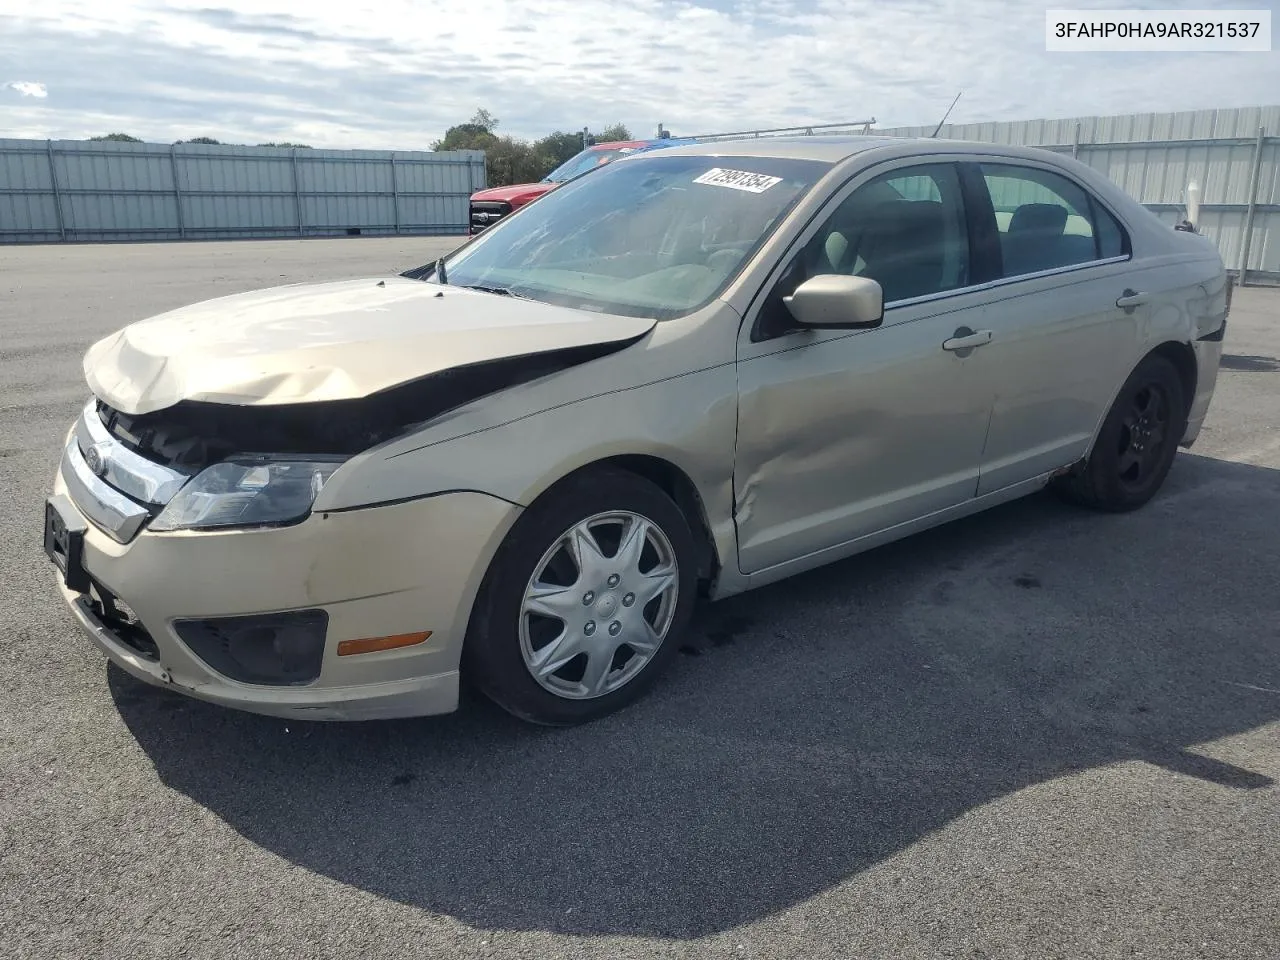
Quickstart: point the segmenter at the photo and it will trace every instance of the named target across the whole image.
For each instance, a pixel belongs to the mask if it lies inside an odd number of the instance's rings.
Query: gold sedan
[[[437,262],[401,275],[272,289],[201,303],[136,323],[92,346],[83,365],[92,396],[69,433],[46,513],[44,537],[65,602],[106,655],[137,678],[228,706],[280,716],[343,720],[452,712],[464,676],[515,715],[544,724],[573,724],[606,715],[642,695],[671,663],[698,597],[714,601],[1051,486],[1074,500],[1104,510],[1132,510],[1156,495],[1180,446],[1194,442],[1214,391],[1227,311],[1227,279],[1216,247],[1202,236],[1170,228],[1093,170],[1062,155],[1016,147],[862,137],[766,139],[676,147],[616,161],[543,196]]]

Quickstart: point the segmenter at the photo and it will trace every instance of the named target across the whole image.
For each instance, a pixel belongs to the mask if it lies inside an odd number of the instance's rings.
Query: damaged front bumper
[[[81,627],[113,663],[142,681],[225,706],[273,716],[322,720],[347,720],[430,715],[457,709],[461,646],[480,579],[520,508],[478,492],[447,493],[390,505],[313,514],[300,523],[282,527],[217,531],[156,533],[144,528],[122,542],[119,531],[107,531],[98,495],[106,485],[89,471],[77,470],[79,451],[72,442],[56,479],[46,518],[45,543],[57,571],[59,591]],[[342,655],[338,646],[347,641],[426,634],[430,635],[408,646]]]
[[[175,677],[167,663],[141,654],[122,638],[118,624],[105,622],[98,607],[88,595],[77,593],[60,584],[61,592],[82,630],[112,662],[138,680],[218,705],[264,715],[295,719],[347,721],[433,715],[455,711],[458,701],[458,674],[456,670],[428,676],[345,687],[292,687],[266,688],[242,686],[204,670],[203,677],[181,672]]]

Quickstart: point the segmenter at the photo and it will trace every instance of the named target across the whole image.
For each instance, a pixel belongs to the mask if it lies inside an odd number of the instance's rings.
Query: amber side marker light
[[[338,643],[337,652],[338,656],[346,656],[381,651],[415,645],[425,642],[431,635],[431,631],[418,632],[388,636],[345,640]]]

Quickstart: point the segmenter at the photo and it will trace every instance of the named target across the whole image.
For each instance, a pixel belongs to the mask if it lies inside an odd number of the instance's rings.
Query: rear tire
[[[697,579],[695,542],[688,522],[674,501],[656,485],[627,471],[600,467],[570,477],[535,502],[515,523],[485,576],[474,607],[463,652],[463,675],[488,697],[517,718],[544,725],[569,726],[603,717],[627,706],[646,692],[670,664],[693,611]]]
[[[1160,355],[1150,355],[1141,362],[1126,381],[1103,423],[1087,461],[1076,471],[1055,481],[1053,489],[1068,501],[1106,512],[1124,512],[1136,509],[1147,503],[1162,486],[1177,453],[1178,443],[1185,432],[1188,403],[1180,374],[1172,362]]]

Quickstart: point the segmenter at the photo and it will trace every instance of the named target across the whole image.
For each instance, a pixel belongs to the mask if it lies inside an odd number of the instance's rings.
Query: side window
[[[967,286],[970,269],[968,235],[958,173],[953,164],[930,164],[892,170],[856,188],[836,209],[790,264],[766,301],[758,329],[770,335],[792,327],[782,299],[808,278],[823,274],[865,275],[881,283],[886,304]]]
[[[886,303],[943,292],[967,285],[969,269],[968,241],[958,172],[948,163],[893,170],[857,188],[835,211],[811,244],[809,261],[812,273],[848,273],[873,278],[882,286]]]
[[[1099,258],[1103,259],[1122,256],[1129,252],[1127,237],[1118,221],[1104,208],[1095,201],[1091,205],[1097,230]]]
[[[1079,264],[1122,254],[1126,245],[1123,231],[1118,222],[1080,187],[1061,175],[1035,168],[998,164],[981,164],[980,168],[994,208],[1005,277],[1012,277]]]

